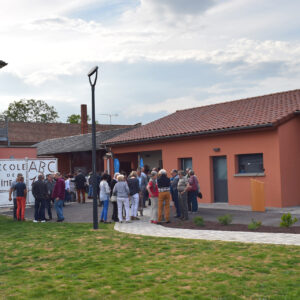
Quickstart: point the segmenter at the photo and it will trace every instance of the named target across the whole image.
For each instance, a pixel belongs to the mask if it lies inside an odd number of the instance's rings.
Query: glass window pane
[[[186,170],[187,168],[192,169],[192,158],[181,158],[181,166],[182,170]]]
[[[238,169],[239,173],[262,173],[264,172],[263,161],[263,154],[261,153],[257,153],[259,154],[248,154],[238,155]]]

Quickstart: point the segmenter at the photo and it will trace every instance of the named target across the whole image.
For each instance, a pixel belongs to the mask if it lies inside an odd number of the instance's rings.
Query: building
[[[85,173],[88,173],[92,168],[92,133],[77,135],[45,140],[35,145],[37,148],[38,157],[56,157],[58,160],[58,170],[63,174],[73,173],[80,169]],[[127,125],[127,127],[116,129],[96,132],[96,145],[97,171],[99,172],[104,171],[104,160],[107,159],[107,150],[103,143],[107,140],[136,128],[140,126],[140,123],[135,125]],[[109,166],[107,166],[108,170]]]
[[[210,203],[215,202],[227,202],[232,205],[251,205],[250,179],[255,178],[263,182],[265,186],[266,207],[284,207],[300,205],[300,89],[273,94],[178,111],[165,117],[107,140],[105,144],[109,147],[114,159],[118,159],[122,170],[129,171],[136,168],[141,160],[150,167],[163,167],[169,171],[173,168],[183,169],[193,168],[199,180],[203,197],[202,202]]]
[[[67,137],[71,137],[82,134],[87,134],[92,132],[92,126],[87,123],[87,105],[81,105],[81,124],[57,123],[24,122],[0,121],[0,159],[11,158],[11,159],[18,158],[24,158],[26,157],[33,158],[37,157],[37,150],[34,146],[38,143],[50,139],[62,138]],[[96,124],[96,131],[100,132],[131,127],[130,125]]]

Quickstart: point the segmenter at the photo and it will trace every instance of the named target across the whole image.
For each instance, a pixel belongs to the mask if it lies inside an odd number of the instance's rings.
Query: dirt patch
[[[278,227],[272,226],[267,226],[263,225],[259,228],[255,230],[250,230],[248,229],[248,225],[242,224],[235,224],[223,225],[217,222],[207,221],[205,221],[205,226],[201,227],[198,226],[194,224],[193,220],[182,221],[180,220],[174,220],[170,223],[163,223],[162,225],[166,227],[173,228],[187,229],[200,230],[209,230],[230,231],[234,231],[255,232],[278,233],[283,233],[300,234],[300,226],[293,226],[289,228]]]

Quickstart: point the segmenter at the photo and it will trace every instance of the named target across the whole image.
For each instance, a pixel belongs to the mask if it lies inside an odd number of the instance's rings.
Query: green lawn
[[[115,232],[112,225],[102,225],[101,230],[93,231],[89,224],[72,224],[15,222],[0,215],[0,299],[250,299],[300,299],[300,247],[246,244],[133,236]]]

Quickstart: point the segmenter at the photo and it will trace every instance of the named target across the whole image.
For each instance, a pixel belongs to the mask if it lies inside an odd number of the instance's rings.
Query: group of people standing
[[[32,187],[32,193],[35,199],[34,212],[34,217],[33,222],[45,222],[52,219],[52,203],[53,201],[56,210],[57,216],[57,222],[61,222],[64,221],[63,208],[65,198],[66,190],[66,186],[65,181],[60,173],[53,174],[48,174],[45,179],[43,174],[38,175],[37,180],[33,182]],[[12,182],[11,187],[9,193],[9,201],[13,201],[14,206],[13,213],[15,220],[23,221],[25,220],[25,216],[26,196],[28,192],[23,176],[20,172],[17,176],[16,180]],[[48,213],[48,219],[46,219],[45,212],[46,210]]]
[[[139,220],[138,214],[143,215],[143,210],[146,206],[146,200],[151,206],[151,223],[160,224],[163,219],[168,223],[170,222],[170,201],[173,200],[176,211],[175,217],[188,221],[188,211],[194,212],[198,212],[198,206],[197,197],[200,191],[199,183],[197,178],[192,170],[180,171],[173,169],[169,178],[167,172],[163,169],[158,170],[155,168],[147,172],[142,168],[138,168],[130,173],[127,178],[126,174],[115,173],[112,179],[106,171],[97,177],[97,192],[102,208],[100,222],[108,223],[108,213],[109,203],[111,202],[113,206],[112,220],[115,222],[128,222]],[[53,202],[57,215],[57,222],[64,222],[63,210],[64,202],[68,200],[70,193],[70,184],[75,183],[77,194],[77,201],[80,203],[85,203],[87,186],[88,188],[88,195],[92,197],[92,176],[86,178],[83,173],[79,170],[75,177],[71,176],[63,176],[59,173],[54,174],[48,174],[45,179],[43,174],[39,175],[37,180],[32,183],[32,193],[35,199],[34,214],[34,218],[33,222],[45,222],[52,219],[52,204]],[[16,180],[12,182],[9,194],[9,200],[14,200],[14,218],[18,220],[24,220],[27,190],[23,175],[18,173]],[[48,214],[48,220],[46,217],[46,211]]]
[[[103,175],[100,183],[100,200],[103,204],[102,214],[101,212],[100,222],[107,223],[107,217],[109,200],[113,203],[113,209],[112,220],[116,222],[130,222],[138,219],[138,212],[142,217],[147,198],[151,206],[151,215],[150,222],[156,224],[160,224],[163,218],[168,224],[170,221],[170,201],[173,200],[176,211],[175,217],[180,218],[183,220],[188,220],[188,211],[194,212],[198,212],[198,206],[197,197],[200,192],[200,186],[197,178],[192,170],[183,171],[171,170],[171,177],[168,177],[167,171],[163,169],[159,170],[154,169],[147,175],[140,167],[136,171],[132,171],[127,178],[125,174],[116,173],[112,179],[106,174]]]

